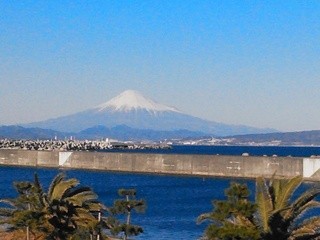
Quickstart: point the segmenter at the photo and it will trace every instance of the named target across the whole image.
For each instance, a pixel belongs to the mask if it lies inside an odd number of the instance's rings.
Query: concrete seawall
[[[301,175],[307,179],[315,181],[320,180],[320,158],[271,157],[237,156],[207,155],[182,155],[160,154],[123,153],[95,152],[69,152],[47,151],[6,150],[0,150],[0,165],[7,165],[22,166],[63,168],[84,169],[126,172],[175,174],[184,175],[192,175],[228,177],[239,177],[254,178],[258,176],[270,176],[274,173],[279,176],[286,177]]]

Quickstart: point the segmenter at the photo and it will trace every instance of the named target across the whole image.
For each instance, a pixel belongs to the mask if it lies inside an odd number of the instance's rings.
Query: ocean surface
[[[231,181],[246,183],[252,192],[251,199],[254,200],[254,187],[255,183],[253,180],[193,177],[138,174],[117,173],[88,171],[84,170],[64,170],[67,177],[70,178],[74,177],[80,180],[81,185],[91,187],[98,195],[100,200],[107,206],[111,206],[114,200],[118,198],[117,191],[120,188],[133,188],[137,189],[137,198],[144,198],[147,204],[147,208],[145,214],[133,214],[132,220],[134,224],[140,225],[144,228],[144,233],[134,239],[199,239],[201,236],[207,224],[196,225],[196,218],[202,213],[212,211],[212,206],[211,201],[214,199],[224,199],[224,189],[228,187]],[[189,148],[184,146],[165,151],[171,151],[175,153],[212,154],[240,155],[244,152],[248,152],[251,155],[271,155],[276,154],[279,156],[307,156],[320,154],[319,148],[281,147],[238,147],[205,147],[193,146]],[[12,185],[13,181],[23,181],[28,180],[32,181],[34,173],[37,172],[43,187],[47,189],[54,176],[61,170],[55,169],[26,168],[16,167],[8,167],[2,166],[0,169],[0,198],[15,197],[16,193]],[[297,192],[298,193],[312,185],[305,183]]]
[[[178,146],[174,146],[170,149],[144,149],[122,150],[118,149],[108,150],[101,150],[104,152],[129,152],[144,153],[179,154],[186,154],[217,155],[241,155],[244,153],[249,153],[250,156],[261,156],[265,155],[270,156],[274,155],[281,156],[304,157],[309,157],[313,155],[320,155],[320,147],[314,147],[286,146],[208,146],[186,145],[182,145]]]

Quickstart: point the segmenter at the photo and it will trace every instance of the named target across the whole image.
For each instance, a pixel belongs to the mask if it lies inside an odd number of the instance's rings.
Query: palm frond
[[[85,187],[81,186],[81,187],[74,188],[70,188],[66,190],[64,196],[65,198],[72,197],[72,196],[77,194],[80,193],[87,191],[91,191],[93,190],[89,187]]]
[[[312,200],[316,198],[319,194],[320,196],[320,189],[316,188],[312,188],[312,189],[306,191],[299,197],[294,201],[292,205],[296,207],[300,207]]]
[[[92,225],[92,223],[97,223],[98,221],[90,212],[82,208],[78,208],[76,212],[76,216],[73,218],[77,225],[85,227],[89,225]]]
[[[259,223],[261,228],[265,232],[269,231],[269,224],[268,224],[271,211],[273,210],[273,206],[271,197],[267,187],[265,179],[262,177],[258,177],[256,180],[256,197],[257,211],[259,219]]]
[[[78,192],[78,193],[71,196],[67,198],[64,198],[68,201],[72,203],[76,206],[81,206],[87,202],[97,199],[97,195],[91,191],[81,191],[83,192]]]
[[[91,202],[87,204],[86,204],[85,208],[89,210],[91,212],[97,212],[105,210],[107,208],[104,205],[98,202]]]
[[[297,217],[306,211],[312,208],[315,208],[320,206],[320,203],[317,201],[313,201],[319,194],[320,196],[320,189],[313,188],[313,189],[308,190],[305,192],[297,199],[291,204],[291,211],[288,211],[284,217],[287,219],[293,219]]]
[[[59,173],[52,181],[49,187],[48,193],[47,194],[47,198],[49,199],[53,199],[52,196],[54,190],[56,185],[60,183],[62,180],[63,182],[63,180],[65,176],[63,173]]]
[[[271,198],[272,198],[273,208],[275,208],[275,204],[277,201],[277,197],[278,199],[279,194],[281,194],[281,181],[278,179],[274,179],[271,181],[270,179],[271,183],[271,185],[269,182],[269,190]]]
[[[320,202],[316,201],[310,201],[302,207],[293,211],[289,213],[286,214],[289,214],[285,216],[288,221],[293,221],[294,223],[299,221],[304,215],[312,209],[316,208],[320,208]]]
[[[16,199],[0,199],[0,203],[4,203],[4,204],[8,205],[13,208],[16,208]]]
[[[314,237],[320,235],[320,217],[314,217],[306,220],[296,229],[292,232],[291,237],[293,239],[315,239]]]
[[[282,192],[277,193],[277,199],[276,197],[275,207],[276,209],[280,209],[286,207],[288,204],[290,198],[294,192],[300,185],[302,181],[302,177],[301,176],[297,176],[287,180],[279,180],[283,182],[280,183],[281,185],[279,190]]]
[[[79,183],[79,181],[78,180],[73,178],[74,179],[63,180],[58,183],[54,186],[53,191],[52,189],[51,199],[62,199],[66,191],[71,188],[76,187]]]

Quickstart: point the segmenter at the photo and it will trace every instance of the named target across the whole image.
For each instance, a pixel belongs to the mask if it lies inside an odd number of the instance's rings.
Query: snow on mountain
[[[138,91],[128,90],[113,98],[107,102],[96,107],[70,115],[33,123],[22,125],[26,127],[36,127],[64,132],[79,132],[85,129],[97,126],[102,126],[110,128],[120,125],[125,125],[131,128],[138,129],[147,129],[161,131],[168,131],[185,130],[199,132],[217,136],[238,135],[242,134],[275,132],[275,130],[267,129],[262,129],[239,125],[229,125],[205,120],[186,114],[182,113],[176,109],[156,102],[143,96]]]
[[[127,90],[105,103],[100,105],[97,107],[98,111],[112,110],[117,111],[123,111],[127,112],[133,110],[145,110],[149,112],[155,113],[157,112],[168,111],[179,112],[177,109],[158,103],[150,99],[145,98],[143,95],[138,92],[134,90]]]

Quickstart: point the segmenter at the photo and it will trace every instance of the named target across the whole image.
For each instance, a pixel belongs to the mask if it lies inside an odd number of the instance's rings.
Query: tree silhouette
[[[248,199],[249,193],[247,186],[236,183],[232,183],[230,187],[226,191],[227,200],[217,201],[213,201],[213,211],[208,213],[203,214],[198,217],[198,223],[208,219],[211,223],[206,230],[205,235],[206,239],[222,239],[226,240],[237,239],[291,240],[303,240],[320,239],[320,217],[316,216],[304,216],[305,213],[314,208],[320,207],[320,202],[315,199],[320,195],[320,188],[313,187],[305,191],[295,199],[293,199],[293,194],[302,182],[302,176],[297,176],[292,178],[276,179],[274,175],[269,181],[262,177],[256,178],[256,194],[255,203],[251,203]]]
[[[124,198],[123,199],[119,199],[115,201],[113,206],[110,210],[112,216],[107,219],[107,223],[111,229],[111,232],[116,235],[123,232],[123,239],[127,240],[128,236],[138,235],[144,231],[141,226],[131,224],[131,220],[133,211],[140,213],[144,212],[146,206],[145,201],[141,199],[139,200],[136,199],[136,189],[118,189],[118,195]],[[125,222],[121,222],[114,217],[117,215],[125,215]]]
[[[43,211],[44,206],[43,197],[43,192],[37,175],[35,174],[34,178],[34,182],[25,181],[17,182],[13,183],[16,190],[18,194],[17,198],[11,199],[1,199],[0,201],[5,204],[9,206],[0,208],[0,214],[2,217],[1,223],[7,223],[9,226],[8,230],[21,236],[21,231],[26,230],[25,237],[26,235],[26,239],[30,239],[30,234],[35,238],[43,236],[47,233],[49,227],[46,223],[45,213]]]
[[[292,195],[301,184],[302,182],[302,177],[298,176],[288,179],[275,179],[274,176],[268,181],[261,177],[257,178],[256,185],[257,220],[257,224],[261,231],[262,238],[267,240],[276,239],[282,240],[287,239],[296,240],[301,239],[316,239],[320,237],[320,217],[312,217],[301,219],[304,213],[312,209],[320,206],[320,202],[315,199],[320,193],[320,189],[316,187],[311,188],[302,193],[298,198],[292,200]]]
[[[208,221],[213,222],[207,228],[205,232],[206,238],[211,239],[222,239],[226,240],[241,239],[245,239],[249,240],[254,239],[259,239],[259,232],[257,228],[254,223],[253,215],[256,209],[256,205],[248,200],[249,194],[248,187],[244,184],[235,183],[231,183],[229,188],[225,190],[225,196],[228,198],[225,200],[216,200],[212,202],[213,206],[213,211],[211,212],[202,214],[198,217],[197,222],[200,223],[204,221]]]
[[[35,173],[34,182],[20,182],[14,183],[16,189],[18,193],[18,197],[14,199],[4,199],[0,201],[10,206],[0,209],[0,214],[3,218],[2,223],[6,223],[10,226],[9,231],[17,231],[23,229],[27,229],[26,234],[28,239],[28,229],[35,236],[44,236],[41,238],[61,240],[70,238],[74,236],[79,235],[79,231],[83,229],[91,229],[99,223],[94,214],[104,208],[102,204],[98,202],[96,194],[89,187],[79,187],[79,181],[76,179],[65,179],[64,174],[59,174],[53,179],[47,192],[44,191]]]

